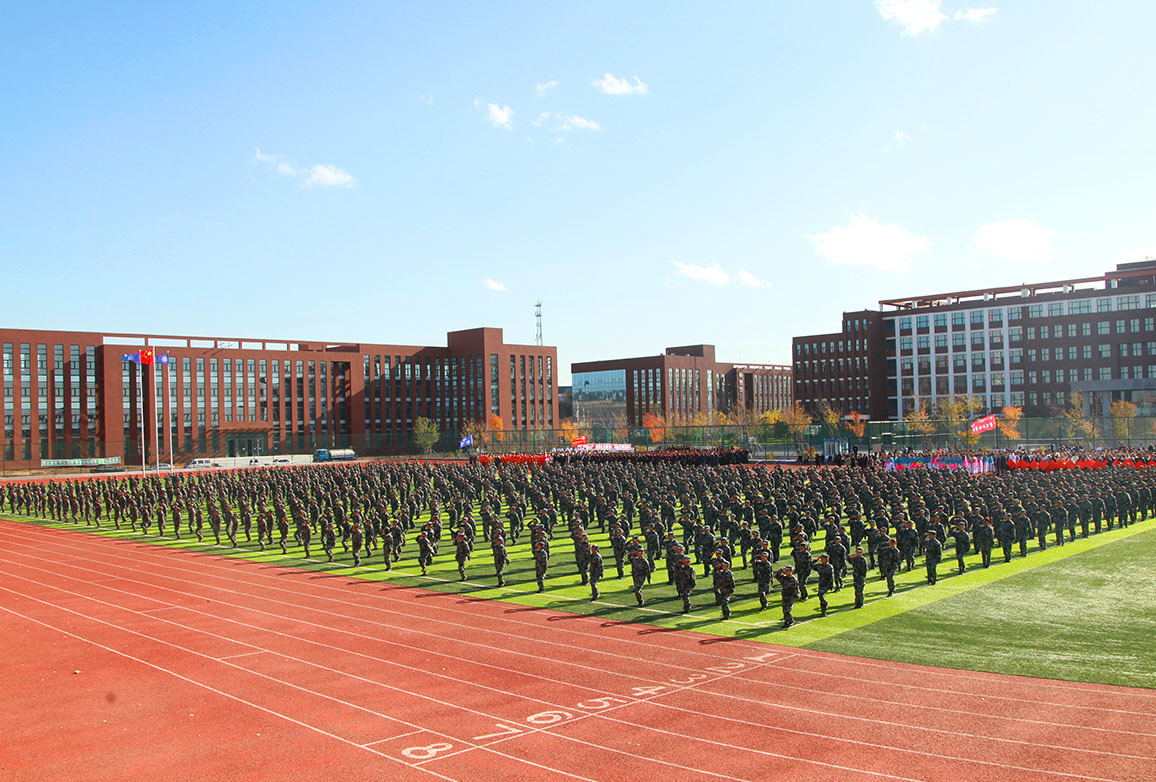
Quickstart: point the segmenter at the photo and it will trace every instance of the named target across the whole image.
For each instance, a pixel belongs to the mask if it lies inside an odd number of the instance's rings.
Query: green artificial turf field
[[[67,528],[364,579],[605,618],[609,621],[640,623],[854,655],[957,668],[1156,688],[1156,644],[1150,643],[1156,621],[1156,518],[1039,552],[1033,539],[1028,557],[1005,564],[997,546],[991,569],[980,569],[978,553],[967,556],[968,572],[957,576],[950,546],[945,552],[937,586],[927,586],[920,556],[913,571],[897,576],[897,593],[890,599],[876,569],[868,572],[865,608],[854,610],[849,576],[844,590],[829,595],[830,615],[820,618],[813,576],[809,586],[810,599],[795,605],[796,626],[781,631],[781,609],[776,590],[766,611],[760,610],[750,572],[735,558],[736,591],[731,621],[723,621],[700,564],[692,612],[684,615],[673,587],[667,584],[663,560],[644,591],[646,606],[636,607],[629,574],[618,580],[607,534],[591,530],[590,539],[601,547],[607,568],[599,601],[591,601],[589,588],[579,583],[570,539],[561,533],[554,538],[545,593],[537,594],[527,537],[508,547],[511,565],[506,568],[506,587],[497,587],[489,549],[479,547],[467,569],[467,581],[459,582],[448,533],[427,576],[420,575],[411,531],[399,562],[386,572],[379,550],[356,567],[338,545],[335,563],[326,562],[315,535],[311,559],[304,559],[300,546],[292,544],[286,557],[276,545],[263,552],[254,543],[217,546],[206,524],[206,540],[165,538],[112,528],[106,519],[101,528],[7,515],[30,523]]]
[[[963,669],[1154,688],[1156,682],[1156,528],[1144,532],[1007,578],[807,645],[811,648],[846,654]]]

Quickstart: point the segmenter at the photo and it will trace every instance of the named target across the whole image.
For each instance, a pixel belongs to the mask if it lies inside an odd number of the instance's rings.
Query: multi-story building
[[[863,310],[843,314],[841,331],[835,333],[797,337],[793,341],[794,396],[809,412],[814,413],[824,402],[833,408],[845,413],[857,412],[866,419],[880,420],[887,417],[888,399],[885,390],[886,373],[884,323],[881,313],[877,311]]]
[[[575,363],[571,365],[575,418],[584,424],[641,426],[644,414],[651,413],[671,422],[688,422],[701,413],[721,412],[730,415],[746,411],[755,414],[791,404],[791,368],[782,365],[721,363],[716,361],[714,345],[695,345],[667,348],[662,355]]]
[[[824,403],[843,411],[869,411],[872,417],[900,418],[920,405],[934,406],[938,400],[955,396],[971,396],[990,412],[1009,404],[1023,407],[1026,416],[1047,414],[1067,405],[1075,392],[1082,395],[1086,412],[1105,416],[1112,401],[1123,399],[1139,405],[1141,414],[1156,414],[1156,260],[1121,264],[1101,276],[882,300],[881,310],[844,313],[841,333],[794,338],[795,397],[813,409]]]
[[[304,342],[1,329],[3,395],[0,399],[0,454],[4,461],[36,465],[40,459],[121,456],[128,462],[139,461],[141,439],[151,462],[158,444],[160,455],[185,461],[199,455],[247,455],[309,451],[315,447],[352,445],[369,453],[383,453],[409,446],[414,421],[421,416],[437,422],[446,439],[454,441],[466,423],[501,416],[505,430],[554,428],[557,422],[556,347],[505,344],[502,329],[480,328],[449,333],[446,347]],[[122,360],[122,355],[148,348],[169,361],[144,367]]]

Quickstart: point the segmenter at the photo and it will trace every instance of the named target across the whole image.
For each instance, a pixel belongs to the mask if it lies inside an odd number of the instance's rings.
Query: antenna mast
[[[535,338],[537,346],[543,346],[542,317],[542,303],[540,299],[535,305],[536,332],[536,336]]]

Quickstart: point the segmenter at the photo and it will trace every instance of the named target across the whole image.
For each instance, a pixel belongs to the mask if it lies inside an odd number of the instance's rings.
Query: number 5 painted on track
[[[614,697],[601,697],[579,703],[576,706],[581,709],[596,710],[608,709],[613,703],[624,704],[628,702],[626,700]]]
[[[403,756],[415,760],[427,760],[433,758],[438,754],[449,750],[453,748],[452,744],[444,742],[440,742],[429,745],[409,747],[402,750]]]

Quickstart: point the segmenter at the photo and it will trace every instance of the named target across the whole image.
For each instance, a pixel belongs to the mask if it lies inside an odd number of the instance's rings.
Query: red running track
[[[0,777],[17,780],[230,779],[637,779],[663,774],[674,780],[763,779],[783,774],[854,780],[1149,780],[1156,757],[1156,692],[967,672],[860,659],[408,588],[85,533],[0,521],[0,627],[6,651],[0,678],[7,706],[0,715]]]

